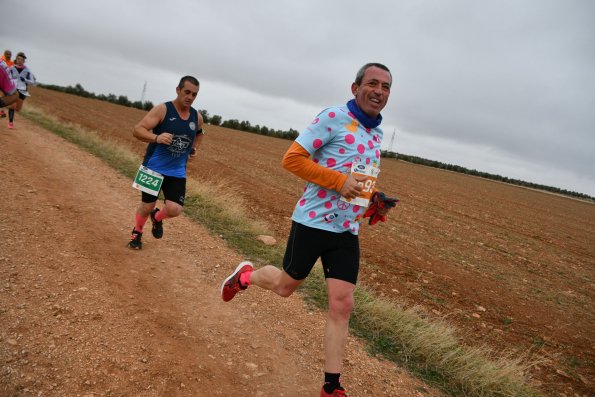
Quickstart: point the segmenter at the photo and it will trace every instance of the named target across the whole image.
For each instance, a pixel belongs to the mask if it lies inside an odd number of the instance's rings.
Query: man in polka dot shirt
[[[379,126],[382,120],[381,112],[387,103],[392,85],[392,75],[387,67],[378,63],[369,63],[360,68],[351,87],[354,98],[342,106],[324,109],[299,136],[283,157],[283,167],[308,182],[293,212],[291,229],[283,264],[283,270],[269,265],[255,270],[250,262],[242,262],[221,285],[222,299],[228,301],[251,284],[270,290],[283,297],[290,296],[306,278],[317,260],[321,258],[326,281],[329,306],[324,339],[325,343],[325,382],[320,393],[320,397],[347,396],[339,381],[350,316],[354,303],[353,296],[357,280],[360,258],[358,235],[360,221],[375,191],[374,186],[379,170],[383,133]],[[385,216],[389,208],[381,210],[380,215]]]

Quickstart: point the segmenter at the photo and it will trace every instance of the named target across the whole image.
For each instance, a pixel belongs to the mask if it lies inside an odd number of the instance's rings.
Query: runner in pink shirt
[[[15,85],[11,78],[10,79],[9,69],[5,62],[0,60],[0,91],[5,95],[2,97],[0,97],[0,108],[10,105],[18,100],[18,93]]]

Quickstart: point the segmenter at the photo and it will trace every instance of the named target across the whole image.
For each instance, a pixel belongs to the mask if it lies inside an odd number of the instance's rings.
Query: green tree
[[[212,125],[218,126],[221,125],[222,121],[222,117],[219,115],[213,115],[210,119],[209,123]]]
[[[116,103],[117,103],[124,106],[131,106],[131,103],[127,97],[128,96],[122,95],[121,94],[118,98]]]
[[[198,112],[202,115],[203,119],[204,124],[205,123],[209,123],[210,118],[209,114],[207,110],[202,109]]]

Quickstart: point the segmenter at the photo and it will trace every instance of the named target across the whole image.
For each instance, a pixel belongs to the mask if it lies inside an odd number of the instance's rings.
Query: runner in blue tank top
[[[160,104],[151,109],[143,119],[134,127],[133,136],[142,141],[149,143],[142,165],[164,176],[161,188],[164,195],[164,206],[161,210],[156,208],[157,196],[142,192],[141,203],[136,210],[135,223],[130,241],[128,245],[131,249],[140,250],[142,246],[142,235],[144,226],[150,215],[152,223],[152,235],[159,240],[163,235],[163,219],[172,218],[181,214],[184,203],[186,187],[186,166],[188,159],[196,156],[196,152],[204,136],[202,116],[191,106],[198,94],[199,88],[199,83],[197,79],[191,76],[184,76],[176,89],[177,96],[173,101]]]

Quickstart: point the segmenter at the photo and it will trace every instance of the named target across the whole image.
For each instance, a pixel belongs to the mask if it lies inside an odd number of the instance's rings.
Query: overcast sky
[[[41,83],[63,85],[81,84],[89,92],[124,95],[133,101],[142,99],[143,85],[147,82],[145,99],[157,103],[173,99],[180,76],[194,74],[202,83],[195,107],[229,119],[237,119],[278,129],[304,129],[319,111],[331,105],[343,104],[352,97],[350,87],[358,68],[366,62],[381,62],[391,69],[394,81],[389,103],[383,112],[386,149],[595,196],[595,1],[587,0],[451,0],[368,1],[338,0],[202,1],[196,0],[92,0],[2,0],[2,22],[0,26],[0,47],[27,53],[27,63]]]

